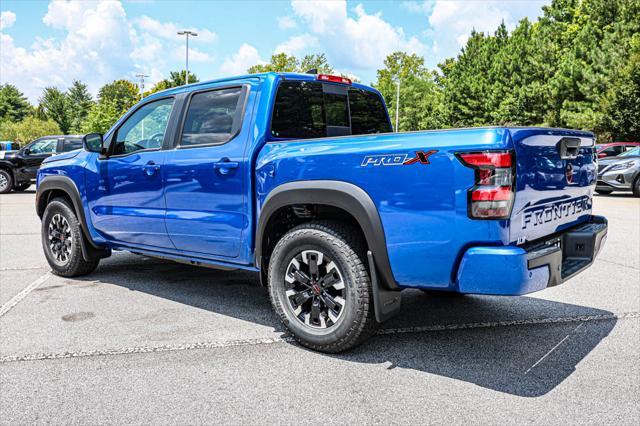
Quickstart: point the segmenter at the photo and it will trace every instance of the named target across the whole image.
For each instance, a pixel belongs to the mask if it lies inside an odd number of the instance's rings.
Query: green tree
[[[104,99],[92,105],[87,117],[83,124],[81,129],[83,133],[98,133],[105,134],[123,114],[124,112],[114,99]]]
[[[128,110],[137,103],[140,97],[137,86],[128,80],[121,79],[105,85],[100,88],[98,95],[98,103],[108,103],[113,104],[120,115]]]
[[[174,71],[170,72],[169,78],[161,80],[154,85],[150,90],[145,92],[143,96],[147,96],[154,93],[171,88],[181,86],[186,84],[186,69],[181,71]],[[189,72],[189,84],[195,83],[199,82],[198,76],[191,72]]]
[[[56,87],[46,87],[43,91],[42,95],[39,99],[39,108],[46,119],[50,119],[57,123],[62,133],[67,134],[71,127],[71,109],[67,95]]]
[[[381,93],[386,101],[392,123],[395,125],[397,98],[398,80],[400,84],[400,111],[399,130],[406,131],[442,127],[446,124],[442,120],[442,100],[441,91],[435,80],[435,75],[425,67],[423,58],[416,55],[403,52],[395,52],[387,56],[384,62],[385,67],[377,71],[377,81],[374,85]]]
[[[93,103],[92,101],[92,97],[87,88],[87,85],[76,80],[74,80],[71,86],[67,91],[67,95],[69,103],[69,111],[71,122],[70,130],[74,133],[78,133],[81,131],[83,124],[87,117]]]
[[[270,62],[266,64],[258,64],[250,67],[247,71],[249,74],[269,72],[296,72],[299,68],[299,61],[294,55],[290,56],[285,53],[279,53],[271,56]]]
[[[6,120],[14,122],[22,120],[30,111],[31,106],[22,92],[12,85],[7,83],[8,84],[0,85],[0,120],[4,122]]]
[[[319,74],[332,74],[334,71],[330,64],[328,62],[326,57],[324,53],[320,54],[316,54],[306,55],[301,59],[299,64],[297,67],[297,71],[304,73],[315,68]]]
[[[32,116],[27,116],[19,122],[13,122],[3,121],[0,125],[0,139],[17,141],[23,144],[30,142],[40,137],[48,135],[54,135],[62,133],[62,132],[57,123],[52,120],[41,120]]]

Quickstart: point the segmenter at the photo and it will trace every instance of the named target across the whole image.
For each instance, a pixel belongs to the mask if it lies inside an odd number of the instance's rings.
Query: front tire
[[[42,220],[42,243],[45,256],[54,274],[66,277],[74,277],[88,274],[94,271],[99,263],[99,259],[86,261],[82,254],[81,241],[84,237],[78,220],[74,212],[65,200],[61,198],[56,198],[47,205]]]
[[[272,304],[284,324],[300,344],[312,349],[329,353],[337,353],[353,348],[368,338],[375,332],[377,324],[374,315],[371,282],[364,261],[365,248],[355,229],[337,222],[321,221],[303,224],[287,232],[277,244],[272,254],[269,266],[269,291]]]
[[[6,170],[2,169],[0,169],[0,194],[4,194],[8,193],[12,190],[13,186],[13,178],[11,174],[11,173]]]

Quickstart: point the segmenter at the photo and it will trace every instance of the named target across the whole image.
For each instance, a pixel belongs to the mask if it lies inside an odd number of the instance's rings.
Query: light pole
[[[144,79],[150,76],[142,73],[139,74],[136,74],[136,77],[140,78],[140,85],[139,83],[141,94],[141,100],[144,96]]]
[[[188,55],[189,47],[189,36],[191,36],[196,37],[198,34],[192,31],[186,30],[182,30],[184,31],[180,31],[176,34],[181,35],[185,35],[186,37],[186,76],[185,80],[187,86],[189,83],[189,60],[188,62],[189,54]]]
[[[396,108],[395,127],[395,131],[399,133],[399,114],[400,94],[400,78],[399,74],[397,79],[396,104]]]

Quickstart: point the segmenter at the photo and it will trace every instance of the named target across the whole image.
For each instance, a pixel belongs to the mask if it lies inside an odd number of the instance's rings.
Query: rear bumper
[[[457,273],[457,290],[461,293],[504,295],[521,295],[537,291],[560,284],[576,275],[591,265],[606,241],[608,221],[602,216],[591,216],[589,221],[570,229],[551,236],[543,241],[523,246],[483,247],[472,247],[465,252]]]

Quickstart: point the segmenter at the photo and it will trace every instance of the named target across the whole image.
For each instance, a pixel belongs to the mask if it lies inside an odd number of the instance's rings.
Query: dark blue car
[[[593,134],[565,129],[499,127],[394,133],[383,100],[376,90],[336,76],[277,73],[266,73],[193,84],[154,94],[133,107],[106,135],[92,134],[84,136],[84,149],[48,158],[38,173],[37,212],[42,219],[43,249],[54,272],[65,277],[90,273],[113,250],[125,250],[197,265],[258,271],[268,287],[275,311],[300,343],[320,351],[337,352],[351,348],[372,334],[378,324],[393,315],[400,306],[400,289],[413,288],[450,294],[522,295],[560,284],[590,265],[605,241],[607,220],[591,214],[597,167]]]

